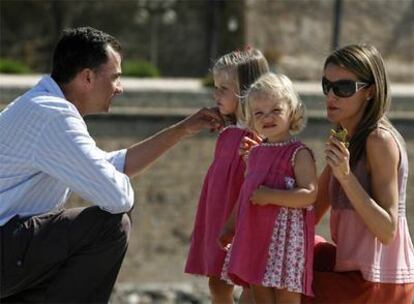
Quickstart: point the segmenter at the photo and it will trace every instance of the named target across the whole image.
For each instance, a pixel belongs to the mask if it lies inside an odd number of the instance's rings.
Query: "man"
[[[108,111],[113,97],[122,93],[121,77],[121,48],[119,42],[110,35],[89,27],[65,30],[55,49],[51,76],[44,76],[35,87],[9,105],[0,115],[0,231],[1,243],[0,302],[32,301],[41,302],[107,302],[126,251],[131,222],[126,214],[133,206],[134,197],[129,178],[135,175],[183,138],[194,134],[204,128],[218,128],[221,123],[219,116],[212,110],[203,109],[148,139],[127,149],[108,153],[98,149],[89,134],[83,119],[85,115]],[[95,206],[87,208],[66,209],[62,208],[72,190]]]

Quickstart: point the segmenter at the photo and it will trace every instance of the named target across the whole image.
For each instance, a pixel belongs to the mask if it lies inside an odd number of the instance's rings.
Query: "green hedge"
[[[10,59],[2,58],[0,58],[0,73],[13,74],[20,74],[29,73],[31,72],[29,67],[23,63],[19,61]]]
[[[125,60],[123,63],[123,75],[128,76],[144,78],[145,77],[151,78],[158,77],[160,76],[160,72],[155,66],[148,62],[144,60]]]

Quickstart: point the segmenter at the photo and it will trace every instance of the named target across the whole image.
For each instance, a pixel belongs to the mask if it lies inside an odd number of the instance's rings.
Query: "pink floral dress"
[[[238,151],[242,137],[252,134],[245,129],[240,128],[236,126],[229,126],[221,131],[216,144],[214,159],[206,175],[200,197],[192,235],[190,248],[185,269],[186,273],[209,276],[220,276],[226,253],[218,244],[218,239],[221,229],[231,213],[237,200],[244,176],[245,168],[245,163],[239,155]]]
[[[294,164],[296,153],[301,149],[309,149],[296,139],[281,143],[264,143],[252,149],[249,156],[246,176],[240,193],[235,236],[231,248],[227,254],[222,273],[222,279],[242,285],[257,285],[282,289],[309,295],[313,295],[311,288],[312,280],[313,247],[314,237],[314,211],[312,206],[302,209],[287,208],[274,205],[253,205],[250,200],[253,191],[261,185],[279,189],[290,189],[295,187]]]

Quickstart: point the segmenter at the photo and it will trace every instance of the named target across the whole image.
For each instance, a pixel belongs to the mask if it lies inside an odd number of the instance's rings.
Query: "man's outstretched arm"
[[[204,108],[181,121],[132,146],[127,150],[124,173],[130,177],[135,176],[147,167],[182,139],[193,135],[204,129],[210,129],[214,130],[220,128],[223,124],[221,117],[215,109],[210,109]]]

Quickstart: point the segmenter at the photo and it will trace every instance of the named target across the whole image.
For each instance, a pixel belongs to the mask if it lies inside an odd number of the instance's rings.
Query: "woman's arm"
[[[349,153],[343,144],[335,139],[331,138],[327,150],[327,160],[332,169],[333,173],[338,180],[352,205],[373,235],[379,239],[383,244],[388,244],[394,239],[397,225],[398,191],[398,176],[399,150],[396,142],[392,135],[387,131],[379,129],[370,134],[367,139],[366,150],[372,196],[366,192],[357,179],[352,173],[349,168]]]
[[[317,194],[317,179],[315,162],[309,150],[305,149],[302,149],[297,152],[295,162],[294,168],[296,183],[296,187],[288,190],[273,189],[263,186],[260,187],[252,194],[251,201],[255,204],[263,205],[268,204],[272,204],[292,208],[304,208],[315,202]]]

